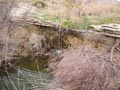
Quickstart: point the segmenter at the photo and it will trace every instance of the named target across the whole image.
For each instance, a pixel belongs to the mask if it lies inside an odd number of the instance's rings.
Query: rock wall
[[[17,56],[26,56],[36,54],[45,54],[45,53],[53,50],[64,49],[69,47],[76,48],[80,47],[82,45],[86,45],[90,44],[95,48],[98,50],[111,50],[112,47],[115,43],[116,38],[106,36],[99,33],[97,33],[89,31],[78,31],[64,30],[59,30],[59,28],[48,27],[36,25],[28,24],[19,24],[15,26],[14,25],[14,30],[12,30],[11,35],[10,37],[12,42],[10,43],[11,45],[14,49],[14,55]]]

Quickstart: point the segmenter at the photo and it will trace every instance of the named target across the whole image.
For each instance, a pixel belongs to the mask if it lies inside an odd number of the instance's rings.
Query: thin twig
[[[118,47],[120,43],[120,39],[116,39],[115,43],[112,47],[110,55],[110,61],[113,61],[113,56],[115,48],[117,48]]]

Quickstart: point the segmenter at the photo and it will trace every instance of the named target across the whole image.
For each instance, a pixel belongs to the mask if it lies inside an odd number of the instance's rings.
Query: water
[[[49,56],[42,56],[38,57],[30,57],[22,58],[13,62],[14,65],[14,62],[16,66],[19,67],[28,69],[34,71],[40,71],[44,72],[45,71],[43,70],[47,68],[47,64],[49,60]]]
[[[42,56],[44,57],[39,57],[31,58],[33,57],[22,58],[13,62],[13,67],[7,71],[3,70],[4,71],[3,73],[1,69],[0,76],[0,90],[48,90],[48,88],[47,88],[52,81],[53,79],[53,75],[49,73],[45,72],[44,68],[45,70],[47,67],[47,65],[46,65],[48,61],[49,57],[46,57]],[[7,73],[4,73],[5,72]]]

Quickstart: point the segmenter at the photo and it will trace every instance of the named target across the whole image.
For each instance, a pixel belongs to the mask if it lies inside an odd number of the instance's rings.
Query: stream
[[[49,57],[41,56],[42,57],[37,57],[31,58],[33,57],[22,58],[18,60],[16,60],[12,62],[13,64],[12,69],[11,67],[8,71],[1,69],[0,70],[0,90],[49,90],[48,87],[51,82],[53,79],[53,75],[49,73],[45,72],[44,68],[45,69],[47,68],[46,64],[48,61]]]

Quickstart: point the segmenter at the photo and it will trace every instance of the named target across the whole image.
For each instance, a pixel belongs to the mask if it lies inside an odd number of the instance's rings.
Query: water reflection
[[[15,62],[14,62],[17,67],[24,68],[35,71],[39,71],[43,72],[46,67],[47,69],[47,65],[49,58],[49,56],[38,56],[40,57],[36,57],[32,58],[34,57],[30,57],[22,58],[20,59]]]

